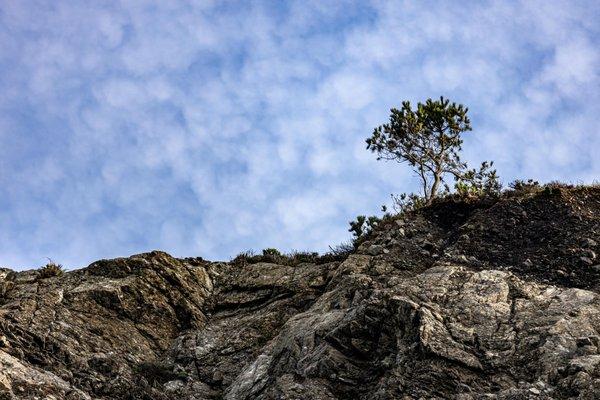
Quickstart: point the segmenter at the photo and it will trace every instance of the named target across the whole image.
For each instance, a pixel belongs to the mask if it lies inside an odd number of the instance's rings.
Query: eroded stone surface
[[[598,196],[586,194],[585,202],[571,192],[552,199],[510,199],[501,204],[424,211],[385,223],[343,262],[298,265],[213,263],[198,259],[176,259],[161,251],[94,263],[88,268],[41,280],[37,271],[15,272],[0,268],[0,399],[431,399],[600,399],[600,272],[579,262],[583,252],[599,252]],[[537,231],[545,225],[556,238]]]

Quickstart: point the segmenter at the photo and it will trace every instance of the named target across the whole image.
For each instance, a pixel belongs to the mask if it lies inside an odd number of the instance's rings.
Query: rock
[[[596,259],[596,255],[595,252],[589,249],[585,249],[582,253],[584,257],[589,259],[592,260]]]
[[[369,246],[367,250],[367,253],[370,255],[375,256],[383,253],[384,249],[385,248],[381,245],[374,244],[370,246]]]
[[[463,254],[462,254],[455,256],[455,260],[459,261],[457,262],[468,263],[469,261],[469,260],[467,256]]]
[[[369,315],[370,324],[361,328],[366,332],[393,332],[396,326],[402,329],[387,339],[395,343],[397,364],[371,388],[363,383],[363,390],[388,390],[401,384],[404,390],[422,397],[435,381],[435,374],[421,373],[418,366],[424,363],[431,368],[442,368],[456,377],[465,376],[462,385],[481,394],[488,393],[497,382],[484,378],[484,364],[504,369],[518,360],[523,379],[531,379],[531,371],[538,371],[540,383],[528,391],[539,394],[548,384],[545,378],[550,371],[557,370],[569,357],[562,349],[576,346],[576,340],[564,335],[575,329],[591,333],[596,332],[595,321],[600,315],[598,310],[580,314],[565,325],[562,313],[570,309],[588,309],[600,301],[597,295],[590,292],[526,284],[507,273],[495,271],[472,272],[457,266],[446,265],[432,268],[396,286],[388,287],[386,296],[376,290],[363,299],[361,307],[349,306],[346,312],[328,306],[333,298],[328,296],[326,302],[317,301],[311,309],[286,324],[279,335],[265,348],[260,356],[239,375],[226,394],[226,399],[272,398],[277,393],[286,399],[292,392],[279,392],[268,382],[277,382],[279,375],[292,368],[299,376],[296,384],[313,392],[335,387],[335,393],[344,398],[365,398],[354,391],[356,382],[368,382],[367,374],[379,361],[378,356],[369,357],[360,368],[354,369],[351,362],[353,351],[350,343],[357,333],[351,334],[349,328]],[[365,354],[383,351],[380,340],[367,335],[360,346]],[[537,340],[537,326],[543,320],[555,327],[544,342]],[[531,298],[512,299],[510,294],[516,291],[531,294]],[[578,369],[560,379],[566,382],[577,379]],[[328,337],[327,341],[314,341],[312,337]],[[586,366],[592,365],[593,359],[585,359]],[[580,378],[575,385],[586,385]],[[346,286],[356,278],[346,280]],[[573,361],[580,364],[583,360]]]
[[[541,392],[538,388],[532,387],[533,388],[529,388],[529,392],[530,392],[535,395],[539,395]]]
[[[0,350],[0,389],[0,398],[7,399],[60,399],[89,400],[91,397],[54,374],[32,366]]]
[[[182,390],[185,386],[185,385],[182,381],[178,380],[168,381],[164,386],[164,388],[165,392],[169,393],[178,392]]]
[[[592,266],[594,264],[592,260],[593,259],[591,259],[587,257],[580,257],[579,260],[585,265]]]
[[[581,243],[581,247],[586,248],[595,247],[597,246],[597,242],[594,240],[590,238],[584,238]]]
[[[0,268],[0,399],[154,399],[159,400],[258,399],[505,399],[600,399],[600,271],[589,251],[598,252],[593,243],[573,247],[573,235],[583,231],[595,244],[600,213],[600,191],[568,189],[552,197],[529,195],[515,200],[509,197],[487,204],[449,202],[404,215],[402,224],[384,223],[356,251],[339,258],[330,256],[300,263],[290,259],[253,259],[243,263],[208,262],[199,258],[178,259],[160,251],[96,262],[83,269],[40,281],[37,271],[16,272]],[[580,257],[589,259],[589,267],[582,268]],[[467,228],[478,233],[461,238]],[[521,216],[513,226],[509,216]],[[582,209],[573,213],[573,201]]]

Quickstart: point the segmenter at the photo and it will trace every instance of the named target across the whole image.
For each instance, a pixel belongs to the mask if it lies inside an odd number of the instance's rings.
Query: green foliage
[[[465,172],[458,178],[456,178],[455,188],[457,194],[461,197],[476,197],[491,196],[495,197],[500,195],[502,187],[497,174],[496,170],[491,168],[493,166],[493,162],[483,162],[481,165],[479,170],[472,169]]]
[[[531,179],[529,179],[526,181],[518,179],[508,184],[510,185],[508,186],[513,190],[515,194],[523,195],[524,194],[530,194],[539,192],[542,188],[538,181]]]
[[[295,251],[288,255],[286,256],[292,260],[293,260],[293,263],[315,263],[319,258],[320,257],[318,252],[309,252]]]
[[[240,253],[230,261],[230,263],[239,267],[243,267],[248,264],[253,262],[252,261],[252,260],[255,256],[253,252],[254,251],[249,250]]]
[[[442,97],[438,100],[429,99],[424,103],[418,103],[415,111],[408,101],[403,102],[400,110],[392,107],[389,123],[380,126],[375,129],[371,137],[366,140],[367,148],[378,155],[378,159],[391,160],[408,163],[421,180],[423,197],[428,204],[440,194],[445,178],[448,174],[459,177],[466,168],[466,164],[461,161],[459,155],[463,141],[461,137],[461,133],[472,129],[467,113],[469,109],[460,104],[452,103]]]
[[[552,181],[545,184],[540,184],[539,182],[532,179],[525,180],[517,179],[509,184],[509,187],[513,190],[507,193],[508,195],[521,196],[541,194],[549,196],[561,193],[561,190],[579,188],[583,186],[579,185],[575,185],[567,182]],[[594,188],[594,185],[590,186]]]
[[[399,195],[391,195],[392,201],[392,207],[398,214],[402,214],[408,212],[420,209],[426,205],[426,201],[423,197],[413,193],[408,194],[404,193]]]
[[[355,239],[362,237],[364,234],[364,227],[366,220],[366,216],[364,215],[361,215],[357,216],[355,221],[349,221],[350,226],[349,230],[352,234]]]
[[[556,181],[551,181],[544,185],[544,194],[548,195],[559,194],[560,194],[562,189],[573,189],[577,187],[581,187],[581,185],[575,186],[572,184]],[[593,187],[593,184],[589,186],[583,186],[586,187]]]
[[[352,232],[354,238],[354,242],[365,237],[381,222],[380,218],[375,216],[371,216],[367,217],[363,215],[356,216],[356,220],[349,222],[350,226],[349,231]]]
[[[38,270],[38,277],[39,279],[43,279],[62,275],[64,272],[62,265],[54,263],[54,262],[50,260],[46,265]]]
[[[288,254],[284,254],[276,249],[269,248],[263,250],[262,254],[255,255],[251,250],[240,253],[236,257],[231,260],[230,264],[240,267],[244,267],[248,265],[262,262],[269,263],[292,266],[297,266],[304,263],[322,264],[327,262],[340,261],[346,258],[348,254],[341,252],[332,253],[331,252],[321,255],[317,252],[313,252],[293,251]]]
[[[377,127],[370,138],[366,140],[368,149],[377,154],[378,159],[391,160],[408,163],[420,179],[422,187],[421,194],[403,194],[393,198],[394,208],[401,212],[412,210],[431,204],[433,200],[442,195],[451,193],[446,181],[447,176],[453,176],[456,182],[455,189],[460,197],[484,196],[497,196],[502,189],[496,171],[492,169],[493,162],[483,162],[479,170],[469,170],[466,163],[461,161],[459,153],[462,149],[461,133],[472,130],[467,114],[469,109],[460,104],[452,103],[442,97],[438,100],[429,99],[424,103],[419,103],[414,111],[408,101],[403,102],[401,109],[391,109],[389,123]]]
[[[262,252],[263,256],[270,256],[274,257],[281,256],[281,254],[277,249],[273,248],[262,249],[264,250]]]

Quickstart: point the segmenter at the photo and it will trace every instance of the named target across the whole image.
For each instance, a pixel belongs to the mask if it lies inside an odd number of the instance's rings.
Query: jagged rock
[[[584,256],[585,257],[591,260],[592,260],[596,259],[596,255],[595,252],[589,249],[585,249],[582,253]]]
[[[404,216],[402,222],[383,221],[372,236],[344,260],[284,265],[265,262],[213,263],[198,259],[175,259],[162,251],[97,262],[87,268],[42,280],[36,271],[15,272],[0,268],[0,399],[370,399],[600,399],[600,268],[580,266],[581,236],[598,241],[600,190],[586,190],[583,206],[577,188],[554,195],[500,200],[495,203],[444,203]],[[586,250],[596,246],[587,241]],[[385,247],[376,241],[386,239]],[[517,215],[519,223],[509,221]]]
[[[375,245],[371,245],[367,250],[367,253],[370,255],[375,256],[383,253],[384,251],[384,247],[380,245],[374,244]]]
[[[579,257],[580,261],[585,265],[592,266],[593,264],[593,262],[591,258],[587,257]]]
[[[584,238],[582,241],[581,246],[585,248],[595,247],[597,246],[597,242],[594,240],[590,238]]]
[[[91,397],[53,373],[32,366],[22,362],[17,358],[10,355],[5,352],[0,350],[0,399],[41,399],[56,400],[60,399],[79,400],[87,400]]]

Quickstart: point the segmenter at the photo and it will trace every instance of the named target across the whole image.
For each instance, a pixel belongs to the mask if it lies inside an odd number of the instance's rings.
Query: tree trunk
[[[430,194],[428,199],[427,200],[427,204],[431,204],[433,200],[437,197],[438,188],[441,181],[441,172],[437,171],[434,174],[434,181],[432,185]]]

